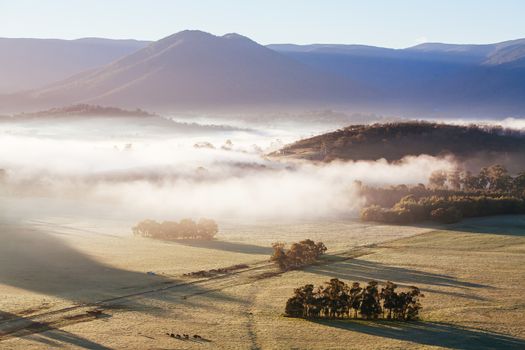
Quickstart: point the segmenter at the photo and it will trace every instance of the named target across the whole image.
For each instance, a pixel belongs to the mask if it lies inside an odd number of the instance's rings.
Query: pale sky
[[[277,43],[296,43],[301,44],[322,43],[363,44],[397,48],[407,47],[423,42],[470,43],[490,43],[525,37],[525,0],[262,0],[53,0],[0,0],[0,37],[64,38],[71,39],[86,37],[129,38],[155,40],[185,29],[199,29],[218,35],[234,32],[247,36],[262,44]]]

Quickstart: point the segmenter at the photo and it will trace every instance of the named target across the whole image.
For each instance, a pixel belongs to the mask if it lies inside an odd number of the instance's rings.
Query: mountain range
[[[96,38],[85,38],[76,40],[11,38],[0,38],[0,89],[0,93],[7,93],[44,87],[49,84],[69,77],[82,71],[104,65],[136,51],[148,45],[148,41],[126,40],[116,40]]]
[[[360,45],[317,44],[313,45],[279,44],[264,46],[238,34],[218,36],[199,31],[183,31],[154,42],[127,40],[92,39],[66,40],[19,39],[0,39],[0,74],[7,77],[0,86],[0,105],[3,110],[22,111],[80,103],[98,104],[129,108],[148,108],[156,111],[252,109],[273,108],[337,108],[351,111],[414,116],[498,117],[523,115],[525,101],[525,39],[485,45],[462,45],[427,43],[405,49],[392,49]]]

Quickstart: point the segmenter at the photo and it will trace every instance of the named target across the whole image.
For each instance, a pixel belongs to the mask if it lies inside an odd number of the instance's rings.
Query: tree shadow
[[[499,216],[495,216],[478,218],[469,218],[465,219],[459,223],[447,226],[446,229],[456,231],[476,233],[482,233],[517,236],[525,236],[525,215],[503,215]]]
[[[375,336],[417,343],[423,345],[444,347],[449,349],[466,350],[491,349],[525,349],[525,340],[507,335],[473,328],[468,328],[446,323],[428,322],[407,322],[385,321],[329,320],[313,320],[312,322],[323,325],[357,332]]]
[[[391,266],[375,262],[356,259],[349,259],[329,266],[319,265],[310,266],[305,271],[340,279],[354,281],[361,281],[378,280],[382,281],[391,280],[401,284],[422,284],[438,286],[444,286],[460,288],[488,288],[489,286],[464,281],[460,281],[451,276],[398,267]]]
[[[10,338],[23,337],[50,347],[57,348],[61,347],[65,343],[86,349],[99,350],[111,350],[111,349],[103,345],[63,330],[56,328],[52,324],[34,321],[29,317],[21,317],[17,315],[1,311],[0,312],[0,319],[16,319],[18,324],[24,324],[24,327],[19,329],[15,328],[11,333],[9,329],[0,329],[0,341],[5,340]]]
[[[461,222],[453,224],[444,225],[430,222],[426,223],[420,223],[412,226],[435,229],[437,230],[454,231],[474,233],[489,234],[515,236],[525,236],[525,215],[499,215],[497,216],[492,216],[469,218],[464,218]]]
[[[41,230],[22,228],[17,227],[15,232],[4,226],[0,231],[0,239],[2,243],[1,254],[5,263],[0,268],[0,283],[31,291],[72,300],[81,304],[112,297],[120,289],[127,286],[159,285],[169,280],[163,277],[150,275],[134,271],[125,270],[106,265],[101,263],[70,246],[55,236]],[[124,290],[121,294],[125,294]]]
[[[264,255],[268,256],[272,254],[273,250],[271,247],[267,247],[255,245],[248,244],[214,240],[195,240],[186,239],[182,240],[177,240],[173,242],[187,246],[209,249],[226,251],[231,252],[247,254],[255,254]]]
[[[151,313],[161,317],[167,315],[170,311],[151,304],[154,300],[177,305],[196,307],[205,307],[209,310],[217,309],[216,301],[242,302],[208,286],[194,284],[190,281],[117,268],[100,262],[72,247],[58,237],[42,230],[2,225],[0,229],[0,257],[3,261],[0,265],[0,283],[20,289],[71,301],[74,307],[81,305],[100,305],[104,309],[120,309]],[[0,313],[0,334],[14,324],[22,323],[20,330],[24,329],[24,319],[31,320],[29,316],[48,311],[43,306],[28,303],[27,309]],[[45,334],[35,338],[39,341],[62,341],[75,345],[82,343],[82,338],[56,329],[41,329]],[[191,295],[200,295],[199,300],[192,299]],[[96,344],[91,344],[91,348],[96,349]]]

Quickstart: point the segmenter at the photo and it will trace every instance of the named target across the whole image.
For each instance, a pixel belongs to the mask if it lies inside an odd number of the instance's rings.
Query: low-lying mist
[[[414,184],[427,181],[431,172],[440,169],[448,169],[454,166],[453,159],[440,159],[426,156],[408,157],[395,164],[389,164],[385,161],[332,162],[328,165],[266,158],[265,154],[279,146],[284,138],[286,142],[293,141],[290,130],[240,131],[207,130],[199,134],[169,136],[144,133],[122,124],[122,134],[104,138],[103,132],[93,139],[92,130],[83,137],[78,137],[78,130],[74,137],[52,138],[41,127],[36,131],[15,129],[5,126],[0,141],[0,168],[4,168],[3,183],[3,199],[40,197],[73,199],[82,202],[111,204],[116,210],[132,212],[137,218],[174,219],[185,217],[212,217],[218,219],[304,219],[346,217],[355,217],[362,203],[358,195],[355,180],[370,184]],[[32,207],[26,207],[29,215]]]

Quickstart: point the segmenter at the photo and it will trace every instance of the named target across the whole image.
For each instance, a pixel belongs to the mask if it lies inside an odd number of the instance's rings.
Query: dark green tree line
[[[468,172],[460,172],[456,170],[449,172],[439,171],[432,174],[429,180],[428,188],[421,184],[411,188],[405,185],[382,189],[363,188],[362,192],[369,202],[383,204],[390,204],[392,199],[401,194],[406,194],[390,207],[374,204],[364,208],[361,213],[361,219],[365,221],[373,221],[400,224],[406,224],[420,221],[431,220],[443,223],[452,223],[460,221],[464,217],[472,217],[509,214],[525,214],[525,173],[520,173],[514,177],[510,176],[506,169],[498,164],[490,167],[481,169],[478,175],[473,175]]]
[[[425,297],[416,286],[410,286],[407,291],[398,292],[396,283],[388,281],[379,291],[379,282],[371,281],[363,288],[358,282],[348,285],[339,279],[335,278],[316,288],[312,283],[295,289],[292,297],[288,299],[285,308],[285,314],[291,317],[314,318],[352,318],[374,319],[413,320],[418,319],[421,308],[420,298]]]

